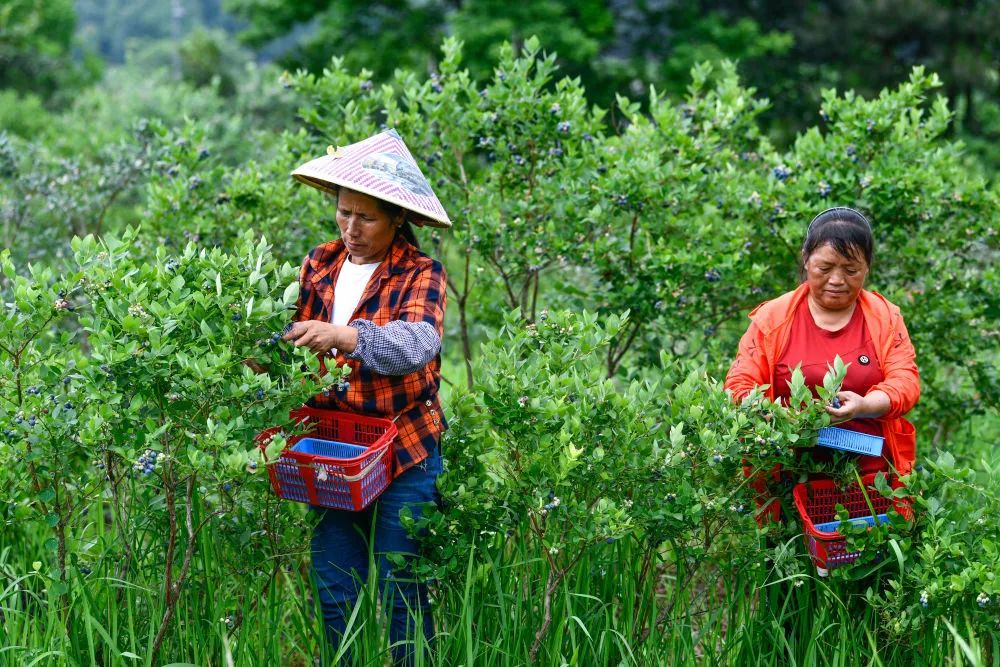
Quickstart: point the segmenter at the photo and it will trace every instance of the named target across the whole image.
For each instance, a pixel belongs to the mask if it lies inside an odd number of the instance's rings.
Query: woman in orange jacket
[[[914,428],[903,416],[916,404],[921,390],[913,347],[899,309],[878,293],[862,289],[872,263],[873,235],[867,217],[850,208],[839,207],[825,210],[811,221],[801,251],[803,283],[796,289],[758,306],[749,315],[751,322],[739,345],[738,354],[727,375],[725,386],[739,402],[756,386],[767,385],[766,395],[773,400],[788,400],[791,372],[800,364],[808,386],[821,385],[824,374],[836,355],[849,364],[844,382],[834,404],[826,408],[833,422],[844,428],[883,437],[886,443],[881,457],[860,456],[861,473],[895,469],[898,475],[909,474],[915,458]],[[826,450],[816,449],[810,452],[814,457],[823,456]]]

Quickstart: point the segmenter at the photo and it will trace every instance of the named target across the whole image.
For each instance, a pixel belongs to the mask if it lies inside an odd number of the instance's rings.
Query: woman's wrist
[[[884,392],[880,390],[876,390],[869,393],[863,397],[863,402],[859,417],[870,418],[878,418],[888,413],[891,407],[891,402],[888,395]]]
[[[339,353],[348,354],[356,350],[358,342],[358,332],[356,328],[345,325],[333,325],[335,330],[334,332],[336,343],[334,346]]]

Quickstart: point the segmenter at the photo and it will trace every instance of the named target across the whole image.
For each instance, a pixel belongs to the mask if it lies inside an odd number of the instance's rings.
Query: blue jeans
[[[386,557],[387,553],[417,554],[418,544],[401,524],[399,511],[408,506],[416,519],[425,503],[437,503],[439,496],[435,482],[443,469],[439,449],[435,448],[428,458],[399,475],[373,504],[361,512],[321,509],[323,515],[314,530],[312,540],[312,566],[324,618],[327,639],[336,653],[361,587],[367,579],[369,566],[369,535],[374,539],[373,549],[384,608],[390,615],[389,635],[395,665],[412,665],[414,658],[412,639],[414,620],[410,617],[423,610],[423,636],[429,641],[434,634],[426,587],[411,575],[408,567],[395,571]],[[351,655],[345,654],[342,664],[351,665]]]

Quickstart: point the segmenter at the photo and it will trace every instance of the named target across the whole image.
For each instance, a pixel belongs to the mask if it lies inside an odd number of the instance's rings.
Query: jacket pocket
[[[916,442],[914,425],[904,418],[898,418],[886,424],[886,429],[889,435],[889,444],[894,464],[900,476],[909,475],[916,457]]]

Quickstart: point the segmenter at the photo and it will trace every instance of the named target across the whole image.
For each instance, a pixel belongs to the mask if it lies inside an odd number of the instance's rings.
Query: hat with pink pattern
[[[449,228],[451,221],[399,134],[392,128],[359,142],[342,147],[329,147],[326,155],[308,162],[294,170],[291,174],[296,180],[334,195],[340,187],[344,187],[399,206],[413,213],[410,218],[415,224]]]

